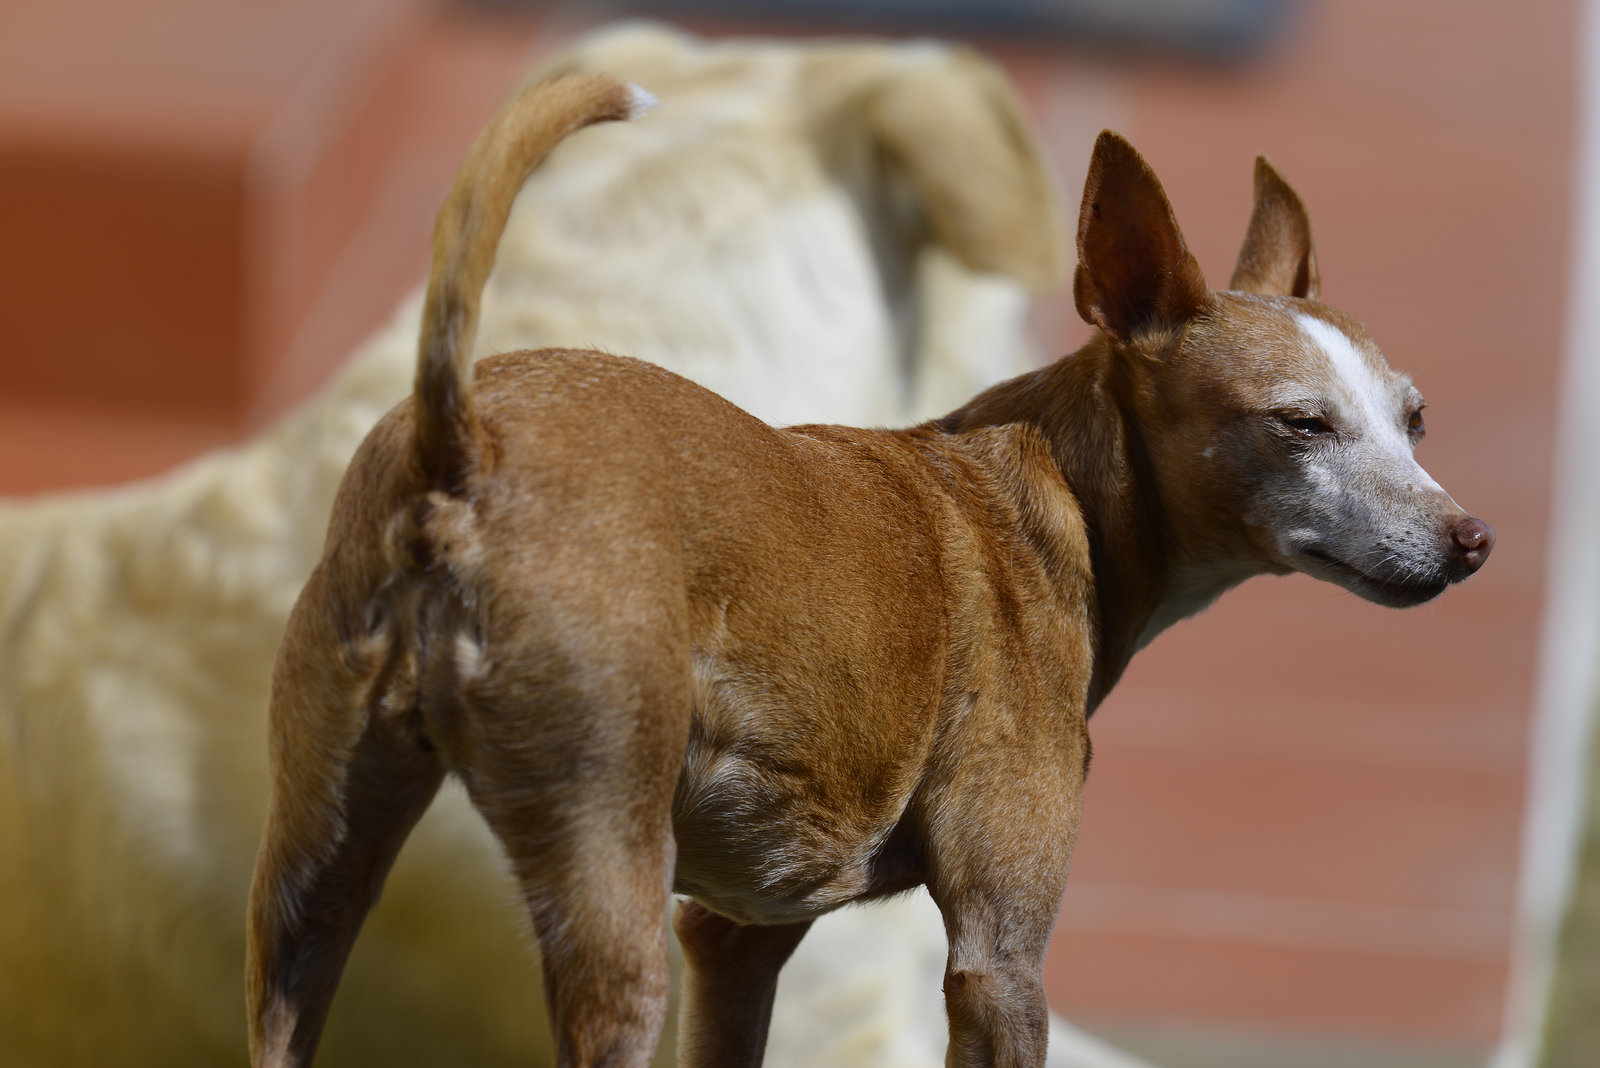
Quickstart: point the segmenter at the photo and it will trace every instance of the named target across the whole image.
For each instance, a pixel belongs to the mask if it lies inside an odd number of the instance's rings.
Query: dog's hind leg
[[[665,1023],[669,989],[668,907],[677,851],[671,823],[671,802],[687,738],[690,699],[688,659],[648,647],[656,628],[644,627],[630,635],[608,633],[602,650],[568,648],[557,654],[520,656],[503,645],[490,655],[497,665],[479,691],[480,697],[442,747],[477,808],[504,845],[525,900],[540,949],[547,1009],[560,1068],[643,1068],[651,1063]],[[582,628],[561,627],[568,635],[519,647],[548,649]]]
[[[272,797],[250,894],[246,980],[252,1062],[258,1068],[297,1068],[310,1064],[338,981],[361,924],[377,898],[400,847],[438,790],[445,766],[405,716],[380,716],[364,707],[368,689],[330,644],[307,641],[317,624],[291,621],[290,637],[278,666],[271,709]]]
[[[810,927],[810,921],[774,926],[743,925],[719,915],[692,900],[680,904],[674,920],[685,962],[681,1002],[678,1059],[679,1068],[757,1068],[762,1063],[779,973]]]

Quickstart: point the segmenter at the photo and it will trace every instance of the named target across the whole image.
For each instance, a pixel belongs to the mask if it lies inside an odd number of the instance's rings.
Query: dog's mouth
[[[1388,607],[1410,607],[1425,603],[1439,596],[1450,584],[1450,578],[1435,574],[1414,575],[1403,578],[1375,576],[1351,565],[1320,549],[1306,548],[1300,555],[1317,563],[1319,567],[1302,569],[1316,577],[1331,581],[1370,601]]]

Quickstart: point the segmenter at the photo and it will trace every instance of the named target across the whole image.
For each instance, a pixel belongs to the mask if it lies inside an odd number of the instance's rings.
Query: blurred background
[[[1270,153],[1311,209],[1326,300],[1365,322],[1397,368],[1411,372],[1430,401],[1423,465],[1500,536],[1493,562],[1473,582],[1414,612],[1387,612],[1304,578],[1254,581],[1145,651],[1092,722],[1096,756],[1078,850],[1046,973],[1053,1008],[1161,1066],[1457,1066],[1517,1063],[1518,1038],[1543,1019],[1547,943],[1573,854],[1593,631],[1591,452],[1583,426],[1560,421],[1564,404],[1591,418],[1587,253],[1586,13],[1578,0],[1343,0],[975,3],[594,5],[428,0],[6,0],[0,21],[0,493],[121,484],[250,436],[314,391],[424,274],[430,222],[462,153],[497,100],[536,56],[617,15],[646,11],[706,34],[866,32],[966,37],[1007,66],[1074,206],[1095,132],[1109,125],[1129,136],[1162,176],[1188,238],[1213,284],[1225,283],[1248,217],[1254,154]],[[1086,337],[1065,290],[1039,301],[1033,325],[1052,357]],[[1583,989],[1586,950],[1566,962],[1556,1004],[1573,1019],[1600,1013]],[[1553,1030],[1578,1066],[1600,1064],[1600,1047],[1576,1047],[1559,1012]]]

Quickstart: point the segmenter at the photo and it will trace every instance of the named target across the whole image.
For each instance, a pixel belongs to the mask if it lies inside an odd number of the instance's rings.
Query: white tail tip
[[[637,84],[629,83],[627,87],[630,99],[630,118],[638,116],[656,107],[659,103],[658,97]]]

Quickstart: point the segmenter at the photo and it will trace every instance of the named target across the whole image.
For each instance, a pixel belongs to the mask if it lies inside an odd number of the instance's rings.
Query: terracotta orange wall
[[[225,423],[245,420],[264,379],[281,358],[376,190],[400,128],[391,79],[426,24],[427,8],[416,0],[360,0],[332,5],[296,0],[265,4],[162,0],[123,5],[98,0],[54,0],[47,4],[9,4],[0,9],[0,227],[6,235],[6,276],[0,295],[6,350],[0,362],[0,392],[13,398]]]

